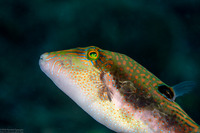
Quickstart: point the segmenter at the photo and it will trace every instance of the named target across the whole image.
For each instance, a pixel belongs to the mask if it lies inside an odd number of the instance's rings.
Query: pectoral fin
[[[185,94],[193,90],[197,85],[198,84],[194,81],[185,81],[183,82],[182,82],[174,86],[173,87],[173,88],[175,92],[175,98],[176,98]]]

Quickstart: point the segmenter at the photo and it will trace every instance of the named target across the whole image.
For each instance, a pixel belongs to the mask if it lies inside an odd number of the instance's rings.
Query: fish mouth
[[[47,62],[47,58],[49,54],[47,53],[45,53],[41,55],[39,61],[39,65],[41,69],[45,74],[49,68],[49,63]]]

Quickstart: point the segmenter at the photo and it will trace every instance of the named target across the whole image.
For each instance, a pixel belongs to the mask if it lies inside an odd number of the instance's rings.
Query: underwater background
[[[200,84],[200,0],[0,0],[0,101],[0,129],[23,129],[23,133],[112,133],[112,131],[97,122],[87,114],[66,95],[54,85],[52,81],[41,71],[38,63],[40,55],[45,52],[69,49],[77,47],[84,47],[93,45],[108,50],[126,54],[141,64],[167,84],[172,86],[183,81],[193,80]],[[196,123],[200,124],[200,87],[197,87],[189,93],[177,98],[176,101],[189,115]]]

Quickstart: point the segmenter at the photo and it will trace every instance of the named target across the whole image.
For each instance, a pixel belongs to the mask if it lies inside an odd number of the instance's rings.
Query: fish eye
[[[174,98],[174,94],[173,90],[169,87],[165,85],[161,85],[159,86],[158,87],[158,91],[167,98],[171,100],[175,99]]]
[[[90,60],[97,60],[99,57],[99,52],[97,50],[93,49],[91,50],[89,50],[87,54],[87,58]]]

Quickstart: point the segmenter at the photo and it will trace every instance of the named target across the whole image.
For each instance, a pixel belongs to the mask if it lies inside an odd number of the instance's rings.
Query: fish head
[[[93,67],[93,65],[89,58],[91,57],[91,59],[99,55],[94,54],[98,54],[96,48],[97,47],[91,47],[89,52],[86,48],[79,48],[67,50],[58,51],[46,53],[42,54],[39,61],[40,67],[43,72],[64,92],[79,105],[84,107],[90,104],[92,100],[95,96],[97,92],[97,90],[94,82],[99,80],[99,75],[98,77],[99,72],[97,68]]]

